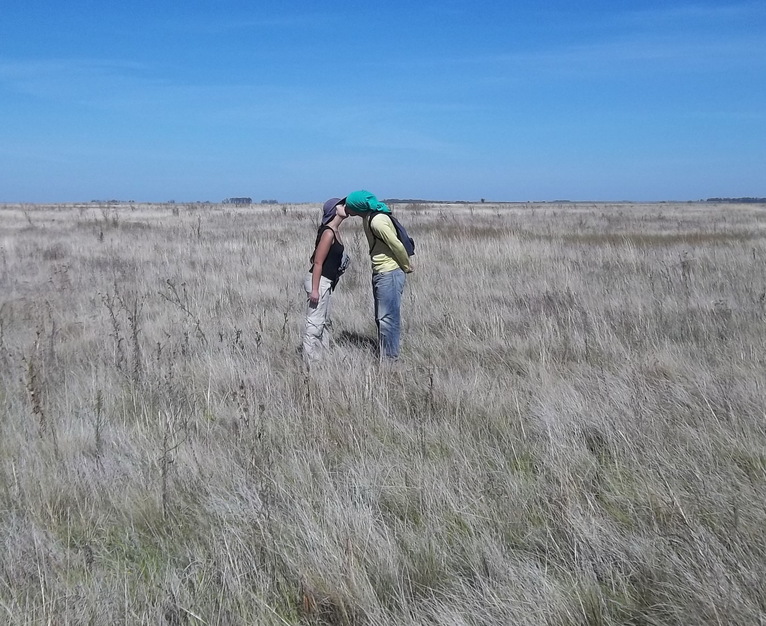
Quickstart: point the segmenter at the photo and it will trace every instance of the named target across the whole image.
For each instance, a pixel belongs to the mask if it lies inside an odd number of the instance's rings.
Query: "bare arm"
[[[314,260],[311,272],[312,276],[312,290],[309,296],[309,299],[312,305],[316,305],[319,300],[319,288],[323,266],[333,242],[334,238],[334,232],[328,228],[323,232],[314,254]]]

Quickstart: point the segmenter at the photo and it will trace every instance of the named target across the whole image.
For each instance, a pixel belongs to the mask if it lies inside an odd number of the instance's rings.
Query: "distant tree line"
[[[227,198],[223,200],[222,204],[229,205],[248,205],[252,204],[252,198],[248,197],[230,197],[232,198]]]
[[[741,197],[739,198],[709,198],[705,201],[710,202],[715,202],[738,203],[766,203],[766,198],[750,197]]]
[[[384,203],[393,204],[420,204],[424,203],[433,204],[472,204],[472,201],[462,200],[436,200],[397,198],[387,198],[382,200]],[[485,198],[480,201],[485,203]]]
[[[232,198],[227,198],[222,201],[222,204],[233,205],[248,205],[253,204],[252,198],[248,197],[230,197]],[[279,202],[275,199],[265,199],[260,201],[260,204],[265,205],[275,205]]]

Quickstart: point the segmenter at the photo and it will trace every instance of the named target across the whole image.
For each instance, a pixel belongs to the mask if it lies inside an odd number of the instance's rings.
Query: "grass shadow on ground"
[[[377,358],[379,351],[378,342],[376,338],[351,331],[341,331],[336,337],[336,343],[341,346],[350,347],[365,350]]]

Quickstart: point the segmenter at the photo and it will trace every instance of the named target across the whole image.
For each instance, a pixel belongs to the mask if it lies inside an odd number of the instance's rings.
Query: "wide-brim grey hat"
[[[336,213],[336,208],[338,204],[342,203],[343,199],[339,198],[331,198],[324,203],[323,210],[323,216],[321,224],[325,225],[331,221],[335,217]]]

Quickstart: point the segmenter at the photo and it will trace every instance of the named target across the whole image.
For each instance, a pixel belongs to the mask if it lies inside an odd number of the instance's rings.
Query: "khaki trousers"
[[[319,361],[325,351],[329,350],[332,332],[331,311],[331,281],[325,277],[321,277],[319,287],[319,300],[316,305],[312,305],[308,298],[311,292],[312,284],[312,277],[309,273],[304,281],[304,288],[307,294],[306,318],[303,339],[303,357],[305,362],[310,364]]]

